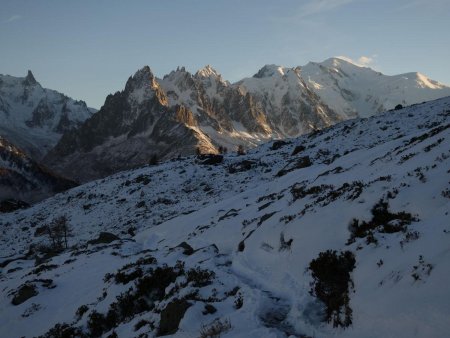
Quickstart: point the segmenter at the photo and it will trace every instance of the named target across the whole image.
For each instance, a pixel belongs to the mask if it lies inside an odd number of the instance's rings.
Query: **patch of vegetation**
[[[413,266],[412,274],[411,275],[415,282],[416,281],[422,281],[426,276],[430,276],[432,270],[433,270],[434,266],[430,263],[426,263],[422,255],[419,256],[419,261],[417,265]]]
[[[353,252],[347,251],[338,253],[332,249],[327,251],[319,253],[318,258],[314,259],[310,262],[309,267],[312,273],[313,280],[311,287],[310,293],[322,301],[325,305],[325,319],[328,323],[332,322],[334,327],[348,327],[352,322],[352,310],[349,304],[350,299],[349,294],[349,286],[353,287],[353,283],[350,274],[355,267],[356,261]]]
[[[89,307],[86,305],[81,305],[76,311],[76,315],[77,321],[81,319],[85,313],[89,310]]]
[[[275,214],[278,212],[270,212],[272,213],[263,214],[265,215],[261,216],[257,224],[257,226],[259,226],[264,222],[270,218]]]
[[[242,307],[244,303],[243,297],[241,293],[239,291],[239,293],[237,297],[234,302],[234,307],[235,309],[239,309],[242,308]]]
[[[211,284],[213,279],[215,278],[215,273],[212,271],[204,269],[200,269],[198,266],[197,268],[188,270],[186,273],[187,281],[193,283],[191,284],[195,287],[203,287]]]
[[[41,264],[31,272],[28,274],[34,274],[38,275],[43,272],[52,270],[59,267],[57,266],[59,265],[51,264],[47,264],[49,265],[43,264]]]
[[[403,249],[404,245],[408,243],[416,240],[419,239],[420,235],[421,234],[417,231],[409,231],[405,233],[405,235],[404,239],[401,240],[400,243],[401,248]]]
[[[39,338],[76,338],[74,337],[81,338],[88,338],[88,334],[87,336],[79,327],[74,327],[66,323],[58,324],[60,323],[58,323],[46,333],[45,334],[38,337]]]
[[[450,199],[450,189],[448,188],[447,188],[441,192],[441,195],[446,198]]]
[[[294,201],[301,199],[309,195],[317,196],[318,195],[323,192],[324,192],[328,189],[332,189],[334,187],[330,185],[311,186],[313,187],[306,188],[306,186],[298,183],[297,183],[292,186],[290,191],[292,195]]]
[[[139,267],[134,270],[133,271],[128,273],[121,271],[115,274],[115,283],[118,284],[127,284],[132,281],[143,276],[143,270]]]
[[[283,251],[291,250],[291,247],[293,240],[292,238],[286,241],[283,232],[281,232],[280,237],[280,241],[279,250],[280,252]]]
[[[368,222],[355,219],[352,220],[349,228],[351,235],[347,244],[350,244],[354,242],[356,238],[365,238],[375,232],[386,233],[394,233],[403,231],[406,231],[408,225],[415,221],[419,220],[410,214],[411,213],[403,212],[393,213],[389,211],[389,203],[381,200],[371,209],[372,219]]]

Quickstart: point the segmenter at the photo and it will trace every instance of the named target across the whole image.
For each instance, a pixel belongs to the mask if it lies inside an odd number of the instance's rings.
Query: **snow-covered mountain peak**
[[[321,65],[329,67],[333,67],[337,68],[344,67],[353,67],[364,68],[368,68],[361,65],[354,61],[349,58],[343,57],[331,57],[322,62],[320,62]]]
[[[126,84],[125,89],[128,93],[136,89],[146,87],[153,88],[157,87],[157,83],[155,79],[155,77],[149,66],[147,66],[147,65],[137,71],[134,75],[129,78]]]
[[[28,71],[26,77],[17,77],[6,75],[0,75],[0,134],[6,137],[15,144],[37,159],[41,158],[47,151],[57,143],[63,132],[75,128],[85,120],[92,115],[93,111],[82,101],[76,101],[59,92],[44,88],[37,82],[32,72]]]
[[[252,77],[257,78],[261,78],[277,76],[284,76],[287,70],[285,67],[276,65],[274,64],[269,64],[264,66]]]
[[[415,72],[413,73],[409,73],[410,77],[416,81],[418,87],[422,88],[437,89],[442,89],[446,87],[445,85],[429,78],[425,75],[419,72]]]
[[[208,65],[205,66],[196,72],[195,76],[198,77],[212,77],[210,76],[217,77],[221,77],[220,73],[217,72],[212,66]]]

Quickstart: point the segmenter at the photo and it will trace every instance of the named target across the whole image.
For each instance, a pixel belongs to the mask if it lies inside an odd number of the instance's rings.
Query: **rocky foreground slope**
[[[230,154],[220,157],[186,157],[117,174],[64,192],[24,210],[1,217],[0,336],[32,336],[147,337],[170,335],[177,337],[210,337],[220,333],[222,337],[385,337],[444,337],[449,332],[450,234],[449,218],[450,206],[450,97],[363,119],[351,120],[292,140],[269,142],[241,156]],[[50,236],[56,225],[71,231]]]

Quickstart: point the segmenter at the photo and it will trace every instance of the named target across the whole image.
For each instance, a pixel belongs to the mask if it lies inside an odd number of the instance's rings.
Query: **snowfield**
[[[329,128],[293,139],[266,143],[242,156],[227,154],[214,165],[205,164],[202,158],[188,157],[124,172],[71,189],[24,210],[0,215],[0,337],[61,337],[70,332],[73,336],[130,337],[151,337],[159,335],[178,337],[211,337],[218,332],[225,337],[446,337],[450,330],[450,141],[450,101],[449,97],[362,119],[349,120]],[[311,263],[328,250],[335,250],[337,255],[347,252],[355,258],[355,266],[341,265],[351,280],[344,285],[342,304],[329,322],[324,320],[328,305],[312,290],[317,283]],[[39,244],[50,244],[44,227],[64,214],[73,232],[68,239],[69,248],[55,255],[44,254]],[[348,325],[332,325],[344,315],[352,322]]]

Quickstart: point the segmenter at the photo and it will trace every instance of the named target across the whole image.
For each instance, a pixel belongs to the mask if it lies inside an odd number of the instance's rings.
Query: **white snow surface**
[[[344,117],[352,117],[356,115],[362,117],[367,117],[393,108],[398,104],[405,106],[435,99],[450,95],[450,88],[419,73],[410,73],[391,76],[387,76],[368,67],[360,67],[339,58],[330,58],[321,63],[311,62],[301,68],[301,75],[308,83],[312,84],[312,88],[328,106]]]
[[[196,267],[213,271],[215,275],[210,284],[198,286],[180,276],[166,288],[164,298],[154,302],[154,308],[120,322],[114,330],[119,337],[156,336],[162,311],[174,299],[186,298],[191,304],[172,337],[199,337],[203,326],[208,326],[216,319],[229,321],[232,327],[220,337],[446,337],[450,329],[450,225],[449,221],[450,203],[449,177],[450,159],[450,97],[380,114],[370,118],[349,120],[319,132],[288,140],[284,144],[270,142],[253,149],[243,156],[228,153],[221,164],[214,166],[200,165],[193,156],[120,173],[64,192],[24,210],[0,215],[0,337],[30,337],[42,335],[57,323],[68,323],[88,333],[87,320],[94,310],[105,314],[118,295],[136,287],[133,280],[124,285],[104,278],[107,273],[115,274],[118,269],[143,257],[153,256],[158,261],[142,268],[144,275],[165,264],[172,267],[179,261],[185,262],[185,270]],[[327,249],[353,252],[357,264],[351,275],[354,285],[349,294],[354,321],[349,328],[336,328],[320,319],[323,306],[309,291],[312,280],[309,262]],[[371,220],[371,208],[381,199],[388,201],[390,212],[411,212],[417,219],[403,232],[389,233],[373,232],[378,243],[367,244],[365,238],[357,238],[354,243],[347,244],[350,234],[348,226],[352,219]],[[33,258],[25,255],[31,245],[48,241],[35,230],[61,215],[66,215],[73,230],[68,244],[74,247],[36,267]],[[37,284],[39,294],[18,305],[11,305],[12,294],[25,282]],[[103,231],[117,234],[121,239],[106,245],[84,244]],[[300,186],[311,192],[295,201],[292,189]],[[184,241],[195,250],[188,256],[178,245]],[[212,314],[202,314],[206,302],[218,310]],[[302,168],[297,164],[307,155],[312,165]],[[89,307],[84,315],[76,317],[76,311],[82,304]],[[250,161],[251,169],[239,171],[242,161]],[[136,330],[135,325],[143,318],[153,325],[147,324]],[[287,241],[292,240],[290,248],[283,250],[281,236]],[[45,287],[39,280],[52,279],[51,287]],[[240,297],[243,302],[242,308],[235,307]],[[132,272],[134,268],[125,266],[124,271]],[[107,330],[102,336],[107,337],[113,330]],[[237,293],[229,292],[239,286]]]

